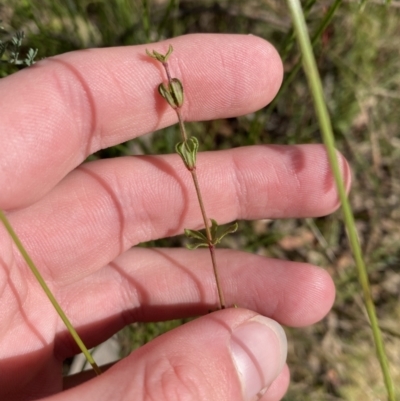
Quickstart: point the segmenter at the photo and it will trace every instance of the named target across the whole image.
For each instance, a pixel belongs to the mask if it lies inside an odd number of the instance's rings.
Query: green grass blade
[[[292,27],[289,32],[287,34],[283,42],[282,46],[283,52],[282,50],[281,57],[284,62],[285,61],[289,54],[296,40],[295,33],[294,29]],[[314,5],[316,2],[316,0],[308,0],[306,4],[305,4],[303,8],[303,12],[306,18]]]
[[[13,229],[4,212],[0,209],[0,219],[26,262],[39,283],[62,320],[73,338],[90,364],[97,375],[101,374],[101,371],[76,331],[60,306],[49,288],[32,260]]]
[[[331,21],[336,12],[338,8],[341,4],[343,0],[335,0],[326,13],[323,19],[317,29],[314,33],[311,40],[312,46],[316,44],[327,27]],[[300,58],[292,69],[288,76],[285,79],[282,86],[279,91],[278,95],[274,99],[269,106],[270,111],[276,106],[277,102],[280,97],[287,89],[297,75],[302,65],[302,55]]]
[[[145,34],[146,39],[146,43],[150,43],[150,17],[149,4],[148,0],[142,0],[142,16],[143,30]]]
[[[284,79],[283,83],[280,88],[278,93],[267,108],[267,112],[263,119],[264,122],[268,120],[283,94],[284,94],[297,75],[301,68],[302,64],[302,59],[300,55],[300,58],[293,67],[288,75]],[[325,29],[330,23],[337,10],[343,1],[344,0],[335,0],[327,11],[324,17],[317,28],[312,37],[312,46],[316,45]],[[286,37],[283,48],[282,60],[285,61],[292,46],[292,39],[294,39],[294,31],[290,30]],[[254,132],[260,129],[261,125],[256,117],[253,121],[250,131],[254,137],[258,137],[261,134]],[[315,2],[311,1],[305,5],[304,15],[306,16]],[[254,128],[256,124],[259,128]]]
[[[303,57],[302,57],[304,69],[314,101],[314,105],[322,134],[335,180],[343,210],[344,220],[356,265],[359,281],[363,291],[365,304],[370,321],[377,353],[387,390],[389,401],[395,401],[394,385],[390,374],[388,361],[385,350],[381,333],[376,315],[375,307],[372,299],[368,277],[356,231],[353,214],[346,193],[344,184],[341,176],[335,148],[334,138],[330,119],[324,98],[322,86],[319,74],[315,60],[302,9],[299,0],[286,0],[291,12],[297,38]]]

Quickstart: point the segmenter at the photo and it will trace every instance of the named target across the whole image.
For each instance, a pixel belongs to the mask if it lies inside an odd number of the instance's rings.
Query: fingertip
[[[326,205],[322,213],[314,214],[317,216],[324,216],[332,213],[338,209],[341,205],[338,187],[336,182],[327,148],[323,145],[307,145],[315,151],[316,160],[320,158],[319,162],[314,164],[315,175],[318,174],[318,169],[320,169],[320,184],[319,186],[320,196],[319,205]],[[349,192],[351,185],[351,169],[345,157],[335,148],[335,152],[340,174],[346,193]]]
[[[288,163],[292,165],[297,179],[301,184],[297,193],[298,204],[302,206],[301,196],[304,196],[308,203],[307,208],[301,207],[298,217],[318,217],[327,215],[332,213],[340,207],[340,201],[336,182],[333,173],[329,155],[326,146],[319,144],[308,144],[306,145],[296,145],[292,147],[287,147],[287,154],[290,160]],[[336,150],[337,159],[341,175],[346,191],[349,191],[351,184],[351,175],[349,165],[345,158],[340,152]],[[301,214],[301,210],[308,210]],[[273,149],[278,149],[274,145]]]
[[[234,329],[231,338],[231,347],[232,357],[241,383],[243,394],[244,401],[251,401],[265,393],[280,374],[286,361],[287,351],[287,342],[285,333],[282,327],[275,321],[261,315],[257,315],[246,321]]]
[[[336,292],[335,285],[331,276],[327,271],[319,267],[309,265],[310,269],[313,273],[310,274],[314,276],[314,278],[308,277],[308,287],[303,311],[298,309],[297,313],[299,314],[298,319],[301,324],[293,326],[301,327],[308,326],[319,321],[327,315],[331,309],[335,300],[335,294]],[[303,316],[299,315],[303,312]]]
[[[288,389],[290,381],[290,372],[288,367],[286,363],[281,372],[277,378],[273,382],[264,395],[260,399],[260,401],[276,401],[281,400],[286,393]]]
[[[279,90],[282,83],[283,77],[283,63],[281,58],[276,48],[269,42],[262,38],[254,36],[255,43],[259,46],[255,46],[256,51],[259,47],[260,51],[259,53],[263,64],[265,69],[266,87],[269,89],[265,92],[268,94],[267,105],[275,97]]]
[[[212,118],[223,118],[241,115],[253,112],[265,106],[274,98],[280,87],[283,76],[283,66],[280,56],[272,44],[259,37],[251,35],[223,35],[195,34],[188,37],[180,37],[181,42],[177,48],[174,62],[184,80],[184,88],[188,95],[185,101],[184,112],[186,118],[190,120],[206,120]],[[191,54],[189,61],[185,54]]]
[[[331,276],[327,271],[319,267],[310,264],[302,263],[293,263],[290,267],[297,270],[294,273],[297,279],[287,280],[287,286],[286,290],[287,294],[296,294],[295,297],[289,295],[278,304],[275,311],[271,317],[275,319],[275,314],[279,319],[280,323],[296,327],[305,327],[320,321],[331,309],[335,299],[335,286]]]

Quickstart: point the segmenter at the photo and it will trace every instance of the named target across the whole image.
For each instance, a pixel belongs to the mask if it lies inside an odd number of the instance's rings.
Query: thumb
[[[279,324],[270,319],[244,309],[227,309],[200,318],[161,336],[134,352],[129,356],[115,365],[102,375],[84,384],[67,391],[54,397],[54,401],[79,400],[119,401],[124,400],[148,400],[171,401],[181,400],[200,401],[206,400],[253,401],[257,400],[264,394],[279,375],[285,365],[287,346],[285,333]],[[277,380],[282,388],[280,392],[274,383],[273,393],[283,395],[287,385],[284,380]]]

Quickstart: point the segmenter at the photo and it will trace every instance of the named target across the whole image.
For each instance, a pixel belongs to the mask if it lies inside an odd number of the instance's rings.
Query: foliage
[[[24,59],[21,59],[21,49],[23,44],[23,40],[25,36],[24,31],[17,31],[8,38],[9,39],[4,40],[0,40],[0,63],[7,63],[16,66],[30,66],[34,64],[38,51],[38,49],[29,48],[27,51]],[[7,31],[0,25],[0,34],[4,36],[7,35]]]

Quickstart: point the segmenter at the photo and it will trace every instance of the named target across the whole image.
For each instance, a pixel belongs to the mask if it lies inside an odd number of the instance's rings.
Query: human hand
[[[311,265],[270,259],[232,250],[216,250],[226,302],[242,306],[207,314],[218,302],[208,251],[204,250],[130,248],[141,242],[182,233],[184,228],[200,228],[202,221],[191,179],[178,155],[140,156],[95,161],[80,165],[91,153],[175,123],[176,114],[155,91],[163,75],[160,67],[145,54],[146,45],[74,52],[48,59],[0,81],[0,132],[2,143],[0,150],[0,204],[61,305],[88,347],[97,345],[131,322],[163,320],[198,315],[205,315],[156,339],[116,364],[101,376],[64,392],[61,372],[62,360],[79,352],[56,313],[4,230],[0,226],[0,354],[0,399],[29,400],[48,396],[51,401],[82,400],[227,400],[232,401],[251,400],[263,389],[268,388],[261,400],[279,400],[288,388],[289,372],[285,365],[286,339],[279,325],[304,326],[320,320],[330,309],[334,298],[334,286],[327,272]],[[324,216],[338,207],[338,199],[324,148],[320,145],[258,146],[198,154],[198,173],[208,213],[222,223],[240,219]],[[206,120],[246,114],[263,107],[275,96],[281,82],[283,68],[276,52],[265,40],[252,36],[226,35],[189,35],[146,47],[163,52],[172,44],[171,69],[184,85],[186,97],[183,112],[186,120]],[[348,185],[350,180],[346,161],[340,160]]]

